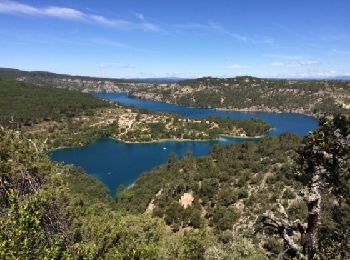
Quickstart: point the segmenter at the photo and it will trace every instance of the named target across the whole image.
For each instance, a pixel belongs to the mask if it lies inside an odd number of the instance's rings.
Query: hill
[[[238,120],[214,118],[204,119],[186,119],[174,114],[158,113],[152,113],[146,110],[141,110],[107,102],[88,94],[72,91],[33,85],[22,82],[7,80],[0,80],[0,125],[20,129],[30,138],[41,138],[51,148],[82,146],[90,143],[97,139],[109,137],[125,142],[151,142],[166,139],[179,140],[192,140],[217,139],[222,135],[245,137],[253,137],[265,135],[271,128],[270,124],[257,120]]]
[[[182,232],[191,228],[197,229],[206,226],[214,231],[218,239],[224,243],[228,243],[238,237],[243,236],[257,242],[272,258],[290,257],[324,259],[349,259],[348,251],[350,247],[348,222],[350,217],[348,182],[350,163],[349,159],[350,143],[350,120],[344,116],[333,119],[323,119],[318,129],[303,140],[295,136],[286,134],[273,138],[265,138],[259,143],[245,143],[240,145],[216,146],[208,157],[194,158],[187,156],[180,161],[171,160],[166,164],[140,177],[132,187],[121,191],[117,199],[118,207],[126,209],[130,213],[150,212],[155,217],[161,218],[176,232]]]
[[[298,113],[317,116],[326,113],[349,113],[350,105],[350,81],[337,79],[321,80],[265,79],[247,76],[232,78],[219,78],[207,77],[195,79],[162,78],[136,79],[111,79],[68,75],[45,72],[30,72],[4,68],[0,68],[0,78],[20,81],[41,86],[47,86],[85,92],[127,93],[132,97],[178,104],[188,106],[240,111],[288,113]]]
[[[0,129],[0,178],[1,182],[0,189],[0,259],[203,259],[208,247],[225,248],[223,244],[216,241],[215,237],[211,231],[206,229],[196,230],[189,230],[184,233],[174,233],[166,226],[162,220],[152,217],[148,214],[129,214],[117,209],[104,186],[93,178],[86,175],[78,168],[71,166],[64,166],[51,162],[42,150],[42,144],[36,140],[28,140],[18,133],[11,131]],[[227,254],[236,258],[247,256],[254,258],[266,259],[263,252],[246,239],[241,239],[231,243]]]
[[[0,124],[7,127],[11,121],[20,125],[32,125],[32,124],[61,118],[62,116],[73,117],[83,111],[91,109],[106,107],[111,106],[108,102],[95,98],[90,95],[81,93],[76,91],[71,91],[42,87],[15,81],[4,80],[0,80]]]
[[[228,78],[214,78],[208,77],[191,80],[186,80],[176,83],[178,84],[158,85],[145,88],[134,88],[130,90],[129,95],[133,97],[153,100],[189,106],[222,109],[240,111],[277,112],[277,113],[286,112],[300,113],[310,115],[319,115],[323,113],[348,113],[350,101],[350,81],[328,80],[289,80],[263,79],[245,76],[244,77]]]
[[[15,80],[37,85],[74,90],[85,92],[125,92],[127,86],[143,86],[143,85],[171,83],[181,80],[177,78],[136,78],[132,79],[114,78],[103,78],[84,76],[80,76],[64,74],[60,74],[44,71],[25,71],[9,68],[0,68],[0,78],[7,80]]]
[[[133,187],[121,190],[115,203],[109,196],[103,185],[74,166],[64,166],[49,161],[43,149],[44,145],[37,140],[28,140],[19,133],[9,130],[0,129],[0,204],[0,259],[45,259],[237,259],[289,259],[293,257],[324,259],[348,259],[350,246],[349,235],[349,147],[350,121],[345,117],[323,120],[320,128],[302,141],[299,137],[288,135],[263,139],[260,144],[248,143],[214,148],[209,157],[193,158],[188,154],[183,160],[172,160],[140,178]],[[311,230],[316,227],[317,233]],[[334,157],[329,160],[330,153]]]

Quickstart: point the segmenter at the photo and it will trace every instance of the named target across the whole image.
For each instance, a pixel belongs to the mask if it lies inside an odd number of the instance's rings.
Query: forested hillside
[[[103,185],[75,166],[64,166],[51,162],[45,153],[48,148],[58,147],[64,144],[72,146],[85,144],[102,137],[116,136],[122,140],[138,141],[150,134],[153,139],[168,138],[167,134],[192,133],[191,138],[198,138],[198,132],[211,138],[223,133],[254,135],[266,132],[271,127],[260,121],[241,121],[211,118],[203,120],[185,119],[170,114],[154,113],[113,104],[78,92],[40,87],[12,81],[1,80],[0,86],[1,121],[12,130],[0,129],[0,225],[0,259],[207,259],[243,259],[286,258],[349,259],[350,237],[349,175],[350,169],[350,122],[348,116],[340,115],[321,119],[319,129],[302,139],[296,136],[287,134],[272,138],[263,138],[260,143],[247,142],[240,145],[215,146],[209,156],[194,159],[189,152],[183,159],[171,154],[167,163],[140,177],[132,187],[120,188],[116,200],[112,199]]]
[[[196,107],[206,107],[239,111],[286,112],[300,113],[310,115],[320,115],[324,113],[350,113],[350,80],[310,80],[266,79],[246,76],[233,78],[217,78],[207,77],[189,80],[151,79],[108,79],[79,76],[74,76],[44,72],[29,72],[12,69],[0,68],[0,78],[20,81],[41,86],[47,86],[85,92],[127,93],[132,97],[140,98]]]
[[[212,231],[204,227],[196,230],[190,229],[185,232],[177,233],[172,232],[161,219],[152,217],[149,213],[139,214],[132,214],[126,213],[116,207],[103,185],[93,178],[83,174],[81,170],[72,166],[64,166],[51,162],[43,152],[41,143],[34,140],[27,140],[18,133],[0,129],[0,201],[1,205],[0,216],[0,259],[7,259],[148,259],[210,259],[216,248],[220,248],[221,254],[238,259],[246,258],[255,259],[266,259],[262,250],[254,247],[251,241],[241,238],[227,244],[219,243]]]
[[[41,138],[51,148],[84,146],[100,138],[110,137],[123,142],[149,142],[167,139],[177,140],[210,139],[217,139],[223,134],[231,136],[249,137],[264,136],[272,127],[261,120],[238,120],[214,118],[204,119],[186,119],[174,114],[158,113],[152,113],[148,111],[110,103],[97,98],[91,95],[78,92],[33,85],[22,82],[3,80],[0,83],[0,125],[20,129],[30,138]]]
[[[178,161],[172,155],[168,163],[141,177],[132,188],[121,189],[115,203],[109,196],[104,186],[74,166],[64,166],[51,162],[44,153],[44,145],[36,140],[28,140],[19,133],[11,130],[0,129],[0,225],[0,259],[255,259],[305,257],[317,259],[349,259],[349,215],[350,121],[346,116],[323,120],[319,129],[304,139],[291,135],[263,139],[260,144],[248,143],[215,148],[208,157],[192,158],[190,154]]]
[[[15,81],[4,80],[0,80],[0,125],[7,126],[14,123],[19,126],[22,125],[30,125],[44,121],[56,120],[64,116],[69,117],[74,117],[74,116],[90,109],[106,107],[112,106],[108,102],[95,98],[90,95],[78,92],[37,86]]]
[[[348,259],[350,255],[349,225],[350,209],[349,205],[350,136],[350,123],[349,118],[341,116],[334,119],[322,119],[320,128],[303,140],[295,136],[288,134],[273,138],[265,138],[259,144],[247,143],[240,145],[230,145],[226,147],[216,146],[208,157],[194,158],[190,156],[178,161],[173,158],[168,163],[140,177],[133,187],[121,191],[117,199],[118,206],[132,213],[150,212],[155,217],[160,217],[176,232],[206,226],[212,229],[219,240],[224,243],[234,240],[236,236],[243,236],[250,239],[266,250],[267,254],[272,258],[288,257],[326,259]]]
[[[233,229],[237,231],[243,228],[253,227],[256,217],[268,209],[275,208],[279,205],[286,211],[293,208],[306,209],[297,192],[301,185],[293,176],[293,169],[295,165],[296,153],[301,144],[301,139],[293,135],[283,135],[276,138],[265,138],[258,144],[248,142],[241,145],[215,146],[208,157],[194,158],[189,155],[185,159],[177,161],[173,160],[150,173],[140,177],[132,188],[126,190],[120,194],[118,201],[122,207],[133,213],[141,213],[151,208],[154,215],[162,218],[176,231],[190,226],[197,228],[204,223],[214,228],[218,234],[224,237],[227,230]],[[189,207],[185,208],[180,205],[179,201],[185,193],[192,199]],[[153,205],[149,205],[151,200]]]
[[[74,90],[82,92],[127,92],[129,87],[145,86],[160,83],[172,83],[176,81],[174,79],[164,78],[125,79],[105,78],[60,74],[44,71],[24,71],[16,69],[6,68],[0,68],[0,78],[7,80],[16,80],[35,85]]]
[[[322,80],[289,80],[263,79],[251,77],[221,78],[215,78],[207,77],[191,80],[182,81],[177,84],[165,85],[156,85],[146,88],[134,88],[128,93],[133,97],[148,99],[184,105],[188,106],[225,109],[237,111],[289,112],[291,112],[314,115],[325,113],[349,113],[350,105],[350,81]]]

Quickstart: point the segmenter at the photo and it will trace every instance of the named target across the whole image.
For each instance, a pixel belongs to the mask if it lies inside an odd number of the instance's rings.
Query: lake
[[[72,148],[57,150],[49,154],[51,159],[60,162],[67,164],[73,164],[83,167],[87,173],[100,179],[110,190],[112,195],[115,195],[116,189],[119,185],[129,185],[133,183],[139,175],[150,170],[155,167],[166,162],[170,152],[175,152],[180,159],[189,151],[195,156],[202,156],[207,155],[214,144],[242,143],[248,139],[236,138],[220,138],[220,140],[212,141],[193,141],[179,142],[173,141],[158,143],[136,144],[127,144],[108,139],[103,139],[82,148]],[[187,118],[226,117],[237,119],[248,119],[252,118],[264,120],[273,126],[274,129],[268,134],[272,136],[278,135],[284,132],[288,132],[303,136],[316,128],[318,123],[315,118],[303,115],[285,113],[281,114],[273,113],[252,113],[220,111],[212,109],[191,108],[187,107],[164,103],[130,98],[125,94],[110,94],[94,93],[95,96],[124,104],[146,109],[156,112],[163,112],[176,113]],[[256,139],[249,139],[256,142]]]

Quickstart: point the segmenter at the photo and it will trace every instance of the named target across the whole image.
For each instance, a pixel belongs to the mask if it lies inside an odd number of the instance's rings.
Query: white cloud
[[[314,79],[321,78],[330,78],[346,76],[350,76],[350,72],[348,71],[343,71],[330,70],[326,71],[313,71],[299,72],[284,74],[279,74],[274,77],[279,78],[316,78]]]
[[[90,38],[82,40],[82,44],[83,43],[91,45],[100,45],[104,46],[111,47],[126,49],[135,51],[140,52],[152,53],[154,52],[153,50],[140,48],[134,47],[125,43],[106,38]]]
[[[98,24],[115,28],[120,29],[129,29],[133,27],[132,23],[129,22],[124,20],[120,20],[108,19],[102,16],[95,15],[91,15],[89,20]]]
[[[296,64],[300,66],[304,66],[317,65],[321,63],[319,61],[311,60],[303,60],[305,61],[300,61],[296,63]]]
[[[84,19],[85,16],[87,16],[83,13],[77,10],[69,8],[53,7],[47,7],[49,8],[41,9],[36,9],[43,15],[45,15],[59,18],[70,19]]]
[[[140,13],[135,13],[135,15],[140,22],[140,25],[144,31],[157,32],[163,32],[163,31],[157,24],[153,23],[150,22],[146,20],[144,15]]]
[[[145,20],[144,15],[140,13],[135,13],[135,16],[140,20]]]
[[[94,39],[89,39],[88,42],[93,44],[104,45],[114,47],[123,48],[127,49],[131,48],[131,47],[121,42],[116,41],[108,39],[102,38],[92,38]]]
[[[270,64],[270,66],[281,67],[279,66],[284,66],[284,63],[282,62],[274,62]]]
[[[100,69],[107,69],[113,67],[111,66],[117,67],[121,69],[136,69],[136,66],[134,65],[128,64],[124,64],[113,62],[111,63],[101,63],[99,66]]]
[[[229,65],[228,68],[231,69],[245,69],[249,68],[249,66],[238,64],[231,64],[233,65]]]
[[[136,67],[136,66],[129,64],[122,64],[124,65],[120,65],[119,68],[124,69],[135,69]]]
[[[111,65],[111,64],[101,63],[99,66],[100,69],[106,69],[112,66]]]
[[[32,7],[28,5],[23,4],[9,1],[1,1],[0,4],[0,12],[5,13],[15,13],[31,15],[39,15],[41,12],[36,8]]]
[[[236,40],[245,41],[243,42],[247,41],[247,37],[236,33],[234,33],[228,30],[219,24],[220,23],[211,22],[208,25],[214,30],[215,30],[222,33],[230,36],[236,39]]]
[[[274,62],[270,64],[270,66],[279,67],[295,67],[310,66],[314,66],[320,64],[320,62],[315,60],[292,60],[294,61],[280,62]]]
[[[137,22],[131,22],[126,20],[120,19],[113,19],[107,18],[103,16],[86,13],[75,9],[63,7],[58,7],[52,6],[48,7],[40,8],[25,4],[13,1],[0,0],[0,13],[25,15],[32,16],[43,16],[61,19],[78,20],[97,24],[125,30],[128,29],[133,29],[146,31],[151,32],[160,32],[161,28],[157,25],[153,23],[146,21],[143,15],[140,14],[136,17],[140,20]]]
[[[198,23],[178,24],[174,25],[174,27],[179,29],[196,30],[208,30],[213,31],[227,35],[234,38],[239,41],[245,42],[249,39],[246,36],[236,33],[230,31],[225,28],[218,23],[214,22],[210,22],[205,24]]]
[[[285,60],[299,60],[304,58],[303,56],[291,55],[275,54],[265,54],[262,56],[268,57],[280,59]]]
[[[16,14],[29,15],[44,16],[48,16],[65,19],[84,19],[86,15],[83,13],[77,10],[69,8],[60,7],[56,7],[38,8],[28,5],[12,1],[0,1],[0,13]]]

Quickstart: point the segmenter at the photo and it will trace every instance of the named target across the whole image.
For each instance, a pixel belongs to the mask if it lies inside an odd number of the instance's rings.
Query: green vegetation
[[[250,240],[237,237],[229,243],[233,246],[228,246],[218,241],[213,233],[208,228],[189,229],[184,232],[173,233],[165,224],[163,220],[146,213],[138,214],[130,214],[118,209],[103,185],[91,177],[86,175],[78,168],[71,166],[64,166],[49,161],[48,157],[42,151],[43,145],[36,140],[28,140],[17,132],[0,129],[0,200],[1,204],[0,213],[0,259],[7,259],[183,259],[211,259],[214,255],[219,254],[217,259],[230,259],[234,256],[244,260],[247,255],[252,259],[266,259],[262,250],[257,248]]]
[[[132,187],[122,192],[117,198],[118,206],[132,213],[141,213],[147,210],[149,204],[153,199],[153,215],[164,218],[165,222],[170,225],[176,230],[190,226],[197,227],[202,223],[207,223],[214,228],[219,234],[226,230],[230,230],[236,225],[241,225],[243,220],[247,224],[254,221],[256,216],[263,213],[278,203],[283,198],[285,187],[290,187],[290,192],[301,183],[291,177],[293,164],[296,157],[296,150],[300,145],[301,139],[293,135],[283,135],[277,138],[265,138],[258,144],[248,142],[241,145],[215,146],[208,157],[198,158],[188,157],[182,160],[159,167],[150,173],[142,175]],[[190,193],[193,197],[192,207],[184,208],[178,203],[183,193]],[[274,190],[274,195],[270,193]]]
[[[328,118],[322,118],[318,129],[304,138],[297,163],[298,170],[296,176],[302,183],[305,188],[306,195],[304,199],[307,205],[307,209],[299,203],[295,204],[288,211],[294,215],[299,215],[298,221],[291,221],[290,216],[276,216],[271,212],[267,212],[263,215],[262,220],[263,226],[273,231],[282,238],[288,255],[292,257],[312,259],[348,259],[350,246],[349,233],[349,219],[350,215],[349,202],[350,194],[349,190],[350,164],[350,120],[348,116],[337,116]]]
[[[117,198],[117,206],[131,213],[152,212],[153,216],[162,218],[171,227],[174,232],[204,226],[211,227],[219,240],[227,243],[231,238],[227,234],[232,232],[243,235],[253,240],[258,239],[271,258],[278,257],[285,252],[287,256],[311,257],[316,255],[321,259],[347,259],[350,246],[348,221],[350,216],[349,197],[349,142],[350,128],[349,119],[343,117],[321,121],[321,128],[306,138],[302,144],[300,138],[287,134],[274,138],[265,138],[257,144],[247,142],[241,145],[215,146],[209,156],[201,158],[187,157],[179,161],[169,163],[141,176],[131,188],[122,191]],[[321,179],[317,178],[319,195],[315,195],[312,173],[318,167],[314,165],[321,165],[328,170],[322,171]],[[313,209],[316,205],[318,210],[317,219]],[[189,204],[184,203],[185,197],[189,198]],[[322,219],[322,224],[318,225],[318,219]],[[329,153],[333,157],[326,157]],[[313,187],[310,191],[307,187]]]
[[[11,81],[0,81],[0,91],[1,123],[13,129],[0,129],[0,259],[265,259],[269,258],[350,259],[350,193],[349,189],[350,155],[350,122],[347,115],[321,119],[319,129],[302,139],[294,135],[286,134],[273,138],[265,137],[258,143],[247,142],[240,145],[214,146],[209,156],[194,159],[189,153],[182,160],[171,154],[167,163],[140,177],[132,187],[120,191],[116,199],[111,199],[106,189],[101,183],[74,166],[64,166],[50,161],[45,153],[46,146],[81,145],[96,138],[112,136],[127,141],[139,140],[150,134],[152,140],[167,137],[168,132],[175,134],[178,129],[192,138],[215,138],[221,134],[261,135],[270,127],[261,121],[237,121],[226,119],[184,119],[170,114],[157,114],[111,104],[81,93],[34,86]],[[45,145],[40,139],[48,139]]]
[[[66,117],[70,118],[92,109],[111,106],[108,102],[95,98],[87,94],[83,94],[78,92],[41,87],[36,86],[14,81],[0,80],[0,125],[7,126],[14,124],[19,126],[23,125],[27,125],[27,126],[44,121],[57,120]]]
[[[264,79],[246,76],[233,78],[217,78],[207,77],[190,80],[185,80],[177,82],[152,79],[139,80],[135,79],[106,79],[58,74],[46,72],[29,72],[12,69],[0,68],[0,78],[20,81],[41,86],[47,86],[85,92],[102,92],[119,93],[124,92],[133,97],[155,100],[196,107],[207,107],[240,111],[288,112],[300,113],[310,115],[320,115],[324,113],[348,113],[350,108],[350,82],[345,80],[290,80]]]
[[[64,74],[58,74],[45,71],[22,71],[17,69],[5,68],[0,68],[0,79],[9,80],[16,80],[40,86],[47,86],[55,88],[60,88],[85,92],[126,92],[130,86],[142,86],[146,84],[160,83],[167,83],[174,82],[173,80],[165,79],[120,79],[100,78],[84,76],[75,76]]]
[[[21,129],[30,138],[39,138],[47,144],[49,148],[72,147],[86,145],[98,139],[110,137],[125,142],[148,142],[166,139],[182,140],[187,139],[218,139],[220,135],[250,137],[261,136],[270,130],[271,126],[259,120],[237,120],[213,118],[209,119],[185,119],[176,115],[161,113],[154,113],[144,110],[140,110],[110,103],[86,94],[72,91],[35,86],[13,81],[0,81],[0,108],[2,112],[0,116],[0,125],[9,126],[15,129]]]
[[[177,84],[165,85],[158,85],[146,87],[132,88],[129,94],[133,97],[149,99],[173,103],[182,105],[208,108],[206,107],[243,111],[285,112],[290,112],[301,113],[311,115],[318,115],[324,113],[345,113],[349,111],[350,83],[346,81],[318,80],[274,80],[249,77],[223,78],[215,78],[207,77],[193,80],[188,80],[182,81]]]
[[[349,150],[350,120],[344,116],[321,121],[321,127],[302,141],[299,137],[287,134],[273,138],[265,138],[258,144],[248,142],[240,145],[215,146],[209,156],[196,159],[189,155],[180,160],[172,155],[168,163],[140,177],[133,187],[121,191],[115,201],[111,199],[105,187],[95,179],[84,174],[81,169],[71,166],[64,166],[50,161],[44,152],[44,145],[36,139],[29,140],[13,130],[0,130],[0,236],[0,259],[230,259],[261,259],[299,256],[320,259],[348,259],[350,250],[349,231],[350,208],[349,203]],[[312,177],[319,172],[320,178]],[[321,165],[325,171],[319,171]]]

